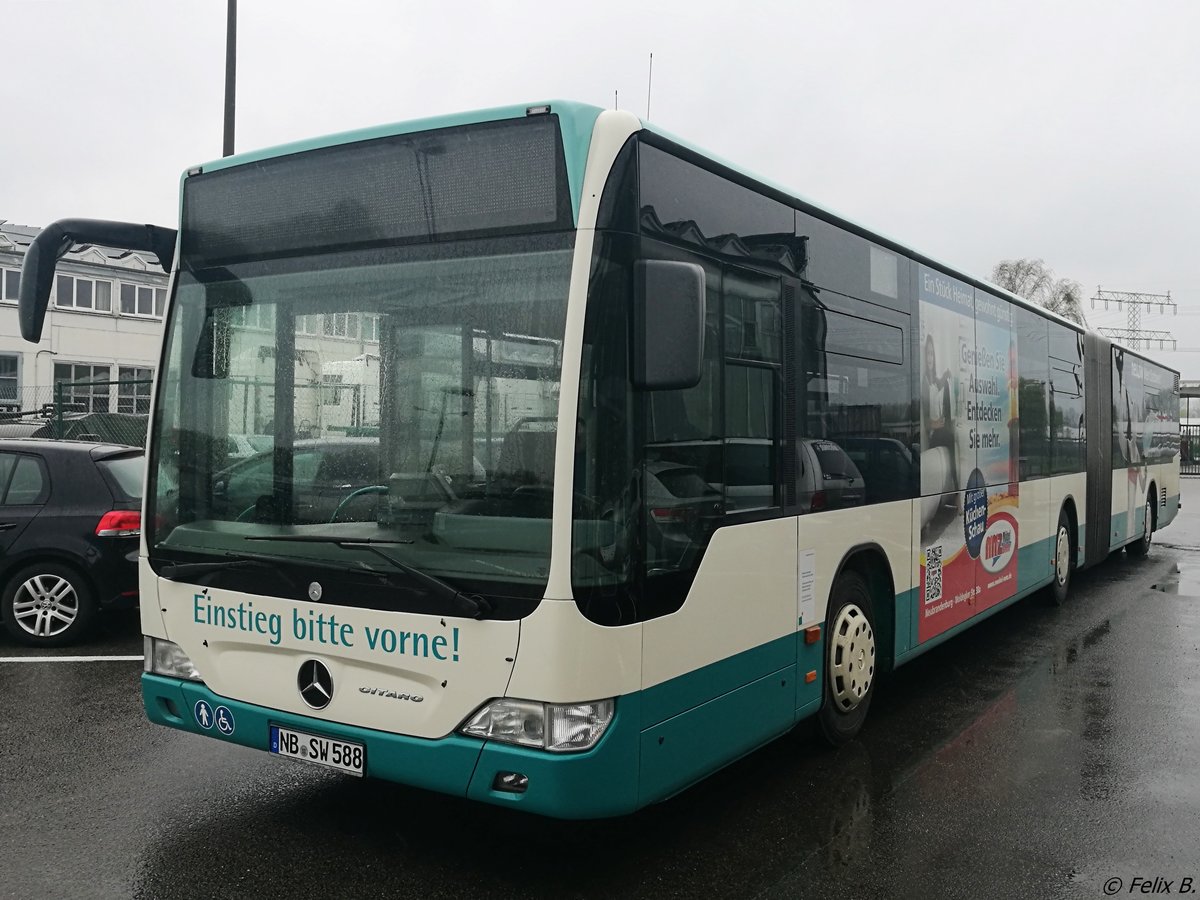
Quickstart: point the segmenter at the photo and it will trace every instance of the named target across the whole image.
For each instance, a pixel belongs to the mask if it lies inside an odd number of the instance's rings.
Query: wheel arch
[[[895,646],[896,594],[894,577],[886,553],[877,542],[864,542],[848,549],[839,564],[831,584],[831,589],[844,572],[853,572],[864,579],[875,603],[875,628],[877,635],[876,645],[879,671],[889,671],[894,668]]]
[[[1072,494],[1068,494],[1063,498],[1060,508],[1060,517],[1064,512],[1067,516],[1072,537],[1072,550],[1075,558],[1073,568],[1080,567],[1079,552],[1081,545],[1079,533],[1079,518],[1075,500]]]

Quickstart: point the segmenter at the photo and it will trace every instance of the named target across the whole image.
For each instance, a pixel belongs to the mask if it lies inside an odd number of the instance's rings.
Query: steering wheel
[[[330,524],[336,523],[341,512],[346,507],[355,499],[360,496],[369,495],[387,494],[389,490],[388,485],[371,485],[354,490],[342,499],[336,508],[328,522]]]

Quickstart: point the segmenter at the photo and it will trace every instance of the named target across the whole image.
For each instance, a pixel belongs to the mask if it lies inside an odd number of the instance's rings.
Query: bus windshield
[[[151,558],[176,563],[248,553],[387,571],[387,555],[369,552],[366,542],[388,543],[387,553],[399,562],[466,589],[516,596],[541,596],[549,566],[554,451],[563,334],[573,237],[567,232],[241,261],[227,266],[180,271],[167,332],[164,373],[156,402],[156,449],[149,509]]]

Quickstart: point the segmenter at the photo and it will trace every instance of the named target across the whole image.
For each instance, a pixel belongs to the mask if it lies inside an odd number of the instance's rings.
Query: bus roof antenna
[[[646,120],[650,119],[652,81],[653,61],[653,54],[651,50],[649,54],[648,87],[647,88],[647,105]]]

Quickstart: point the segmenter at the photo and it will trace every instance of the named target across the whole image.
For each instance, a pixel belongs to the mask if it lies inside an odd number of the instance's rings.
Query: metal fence
[[[1181,459],[1181,474],[1187,476],[1200,476],[1200,425],[1181,425],[1181,443],[1180,447]]]
[[[150,401],[151,381],[147,380],[59,382],[50,387],[20,389],[0,400],[0,437],[18,438],[23,437],[96,441],[145,447]]]

